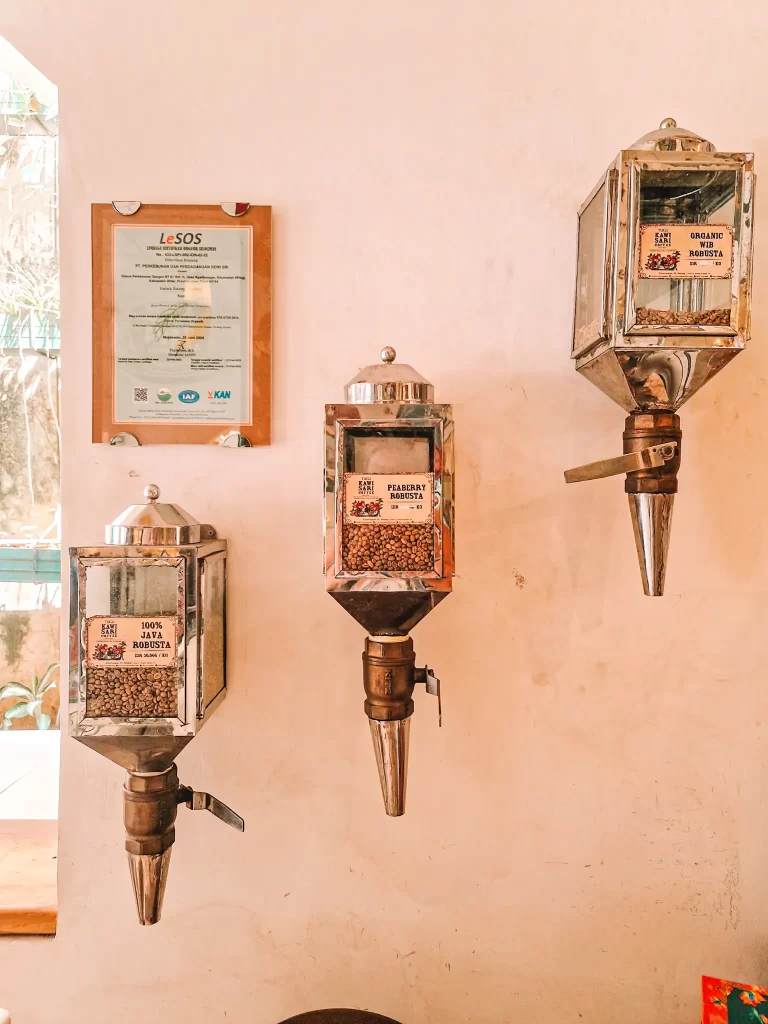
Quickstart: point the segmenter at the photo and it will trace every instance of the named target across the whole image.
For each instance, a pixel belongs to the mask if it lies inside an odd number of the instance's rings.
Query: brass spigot
[[[209,794],[197,792],[179,783],[175,762],[165,771],[153,773],[128,772],[124,787],[124,821],[126,836],[125,843],[140,923],[144,925],[156,924],[160,919],[172,846],[175,840],[175,823],[178,805],[183,803],[192,810],[206,809],[240,832],[244,831],[244,821],[228,807]]]
[[[407,777],[410,721],[414,708],[412,697],[414,686],[420,683],[425,684],[428,692],[440,697],[440,682],[428,667],[416,668],[413,641],[409,635],[375,635],[367,637],[363,656],[363,678],[366,697],[364,708],[369,721],[386,813],[392,817],[404,814]]]
[[[638,411],[627,416],[623,438],[623,456],[591,463],[565,472],[565,481],[569,483],[598,479],[626,473],[625,490],[628,496],[635,540],[645,594],[650,597],[663,595],[674,498],[678,488],[677,476],[680,466],[682,436],[679,417],[670,410]]]

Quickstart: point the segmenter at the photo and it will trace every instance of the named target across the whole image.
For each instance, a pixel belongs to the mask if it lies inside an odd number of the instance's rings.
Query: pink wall
[[[71,741],[64,741],[59,934],[55,941],[5,940],[0,947],[0,993],[16,1024],[273,1023],[291,1013],[323,1005],[365,1005],[413,1024],[642,1020],[649,1024],[696,1020],[699,978],[703,971],[766,984],[768,658],[765,421],[765,231],[758,227],[753,347],[684,409],[685,451],[665,600],[643,598],[620,480],[566,489],[563,468],[619,452],[623,414],[573,371],[569,358],[576,209],[616,151],[670,115],[727,149],[755,149],[759,168],[767,165],[765,15],[758,5],[688,1],[645,7],[614,0],[568,3],[323,0],[132,0],[5,3],[0,31],[61,88],[66,542],[86,543],[151,480],[232,544],[230,696],[180,763],[182,777],[230,802],[249,822],[243,838],[204,815],[181,813],[164,918],[156,929],[138,929],[122,848],[119,769]],[[190,202],[242,200],[273,204],[275,238],[275,442],[269,450],[109,449],[89,444],[90,308],[89,203],[114,199]],[[324,593],[321,571],[320,486],[323,402],[339,398],[345,381],[389,343],[434,383],[439,400],[455,402],[459,465],[458,574],[454,594],[416,632],[417,651],[444,680],[444,729],[438,732],[434,704],[421,695],[414,720],[408,815],[399,821],[384,817],[362,705],[360,629]]]

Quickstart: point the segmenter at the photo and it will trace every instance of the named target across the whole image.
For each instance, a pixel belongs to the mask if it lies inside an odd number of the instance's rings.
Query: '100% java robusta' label
[[[177,616],[92,616],[86,622],[87,664],[91,666],[107,665],[117,663],[128,666],[147,665],[164,666],[175,664],[177,659]]]

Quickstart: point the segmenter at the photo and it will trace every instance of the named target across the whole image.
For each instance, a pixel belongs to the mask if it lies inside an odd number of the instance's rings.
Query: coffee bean
[[[669,326],[711,325],[716,326],[730,326],[730,309],[714,309],[699,311],[682,311],[653,309],[646,306],[640,306],[636,312],[636,321],[638,325]]]
[[[178,712],[178,687],[179,673],[176,667],[99,667],[93,666],[86,669],[86,716],[91,717],[175,717]]]
[[[433,527],[431,523],[421,524],[382,523],[362,525],[344,524],[342,534],[342,567],[344,571],[372,571],[379,572],[402,571],[428,571],[434,568],[434,550]]]

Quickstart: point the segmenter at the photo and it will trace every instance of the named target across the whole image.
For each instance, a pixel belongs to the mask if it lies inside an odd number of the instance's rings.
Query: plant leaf
[[[41,699],[35,699],[28,702],[27,707],[27,713],[31,716],[37,716],[41,709],[42,701]]]
[[[57,662],[49,665],[40,680],[39,685],[39,693],[42,694],[48,689],[57,684],[57,680],[52,679],[53,674],[59,667],[59,663]]]
[[[40,730],[47,730],[51,723],[51,718],[47,714],[40,712],[36,717],[37,728]]]
[[[22,717],[26,715],[30,706],[28,702],[23,701],[18,703],[4,713],[4,719],[9,720]]]
[[[0,700],[5,698],[14,696],[32,699],[34,695],[32,691],[26,686],[17,682],[11,682],[0,687]]]

